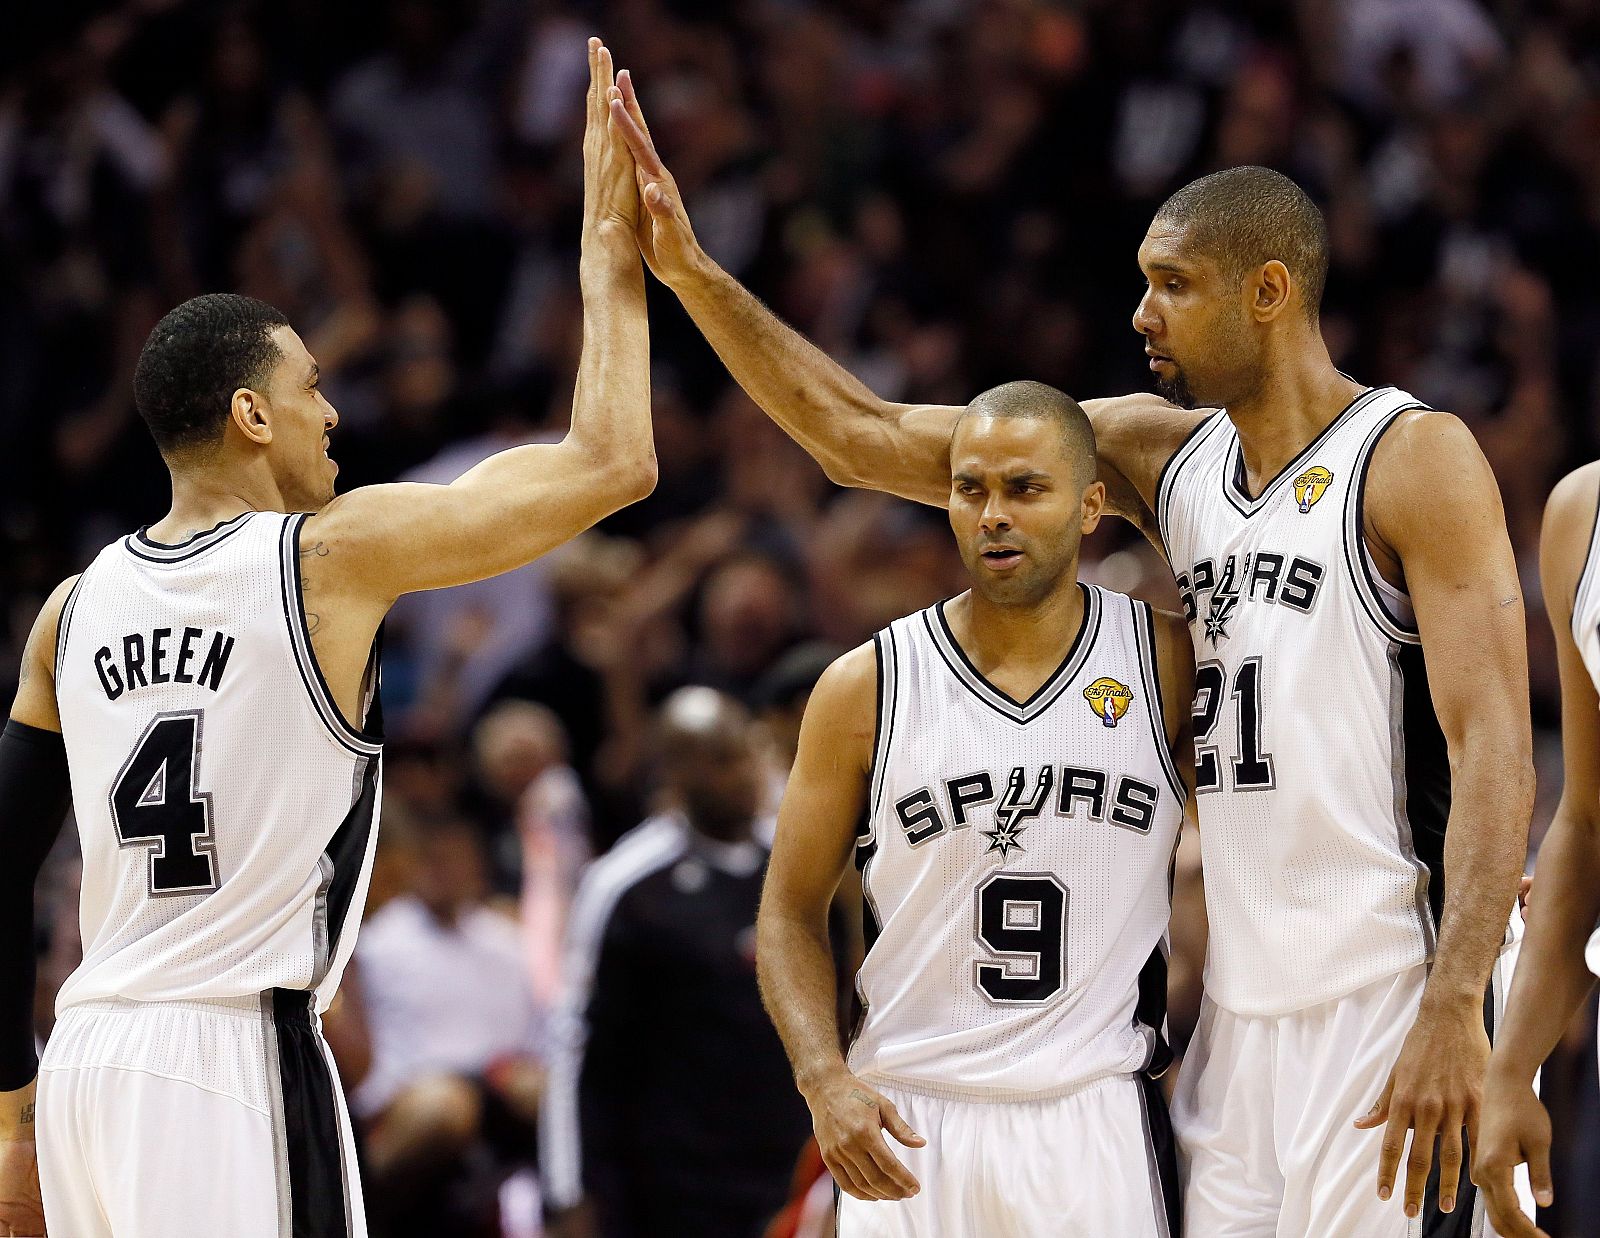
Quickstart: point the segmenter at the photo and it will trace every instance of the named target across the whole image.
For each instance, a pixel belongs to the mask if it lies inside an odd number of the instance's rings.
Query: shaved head
[[[970,402],[957,423],[957,431],[966,419],[976,417],[1035,419],[1051,423],[1058,432],[1065,452],[1072,465],[1074,477],[1085,483],[1093,480],[1098,472],[1094,432],[1086,413],[1076,401],[1056,388],[1035,381],[1014,381],[987,390]]]
[[[1171,196],[1158,211],[1154,221],[1184,230],[1184,248],[1202,254],[1219,265],[1224,275],[1237,281],[1272,260],[1282,262],[1298,291],[1307,319],[1317,320],[1329,265],[1328,236],[1322,213],[1296,183],[1282,174],[1264,167],[1246,166],[1216,172],[1189,183]]]
[[[696,830],[714,839],[729,841],[748,836],[760,809],[765,788],[764,768],[750,713],[740,702],[710,687],[692,686],[675,691],[661,706],[655,727],[662,779]]]

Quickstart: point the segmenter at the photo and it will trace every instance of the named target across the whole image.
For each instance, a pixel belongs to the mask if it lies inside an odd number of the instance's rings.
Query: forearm
[[[1481,1003],[1492,967],[1503,943],[1523,869],[1534,787],[1530,753],[1522,741],[1508,737],[1493,751],[1486,744],[1468,748],[1458,760],[1452,759],[1454,782],[1444,857],[1445,897],[1437,951],[1424,996],[1424,1004]]]
[[[847,1069],[841,1048],[837,1018],[835,971],[827,934],[825,914],[813,923],[763,909],[758,922],[757,970],[763,1000],[785,1046],[799,1091],[807,1095],[816,1085]]]
[[[632,237],[615,227],[593,226],[585,232],[579,279],[583,298],[583,342],[567,441],[593,454],[597,460],[630,472],[645,472],[654,478],[655,462],[650,416],[649,339],[642,266]]]
[[[1600,917],[1600,824],[1591,813],[1569,812],[1564,804],[1556,815],[1540,851],[1536,878],[1538,910],[1530,916],[1527,934],[1522,944],[1505,1021],[1496,1037],[1495,1066],[1528,1083],[1560,1039],[1595,980],[1585,964],[1585,944]]]
[[[673,289],[701,332],[748,396],[815,458],[833,482],[881,489],[923,502],[942,504],[948,499],[948,432],[959,410],[951,409],[924,433],[912,433],[900,425],[907,408],[883,400],[846,369],[789,326],[709,257],[701,256],[692,275],[674,281]]]

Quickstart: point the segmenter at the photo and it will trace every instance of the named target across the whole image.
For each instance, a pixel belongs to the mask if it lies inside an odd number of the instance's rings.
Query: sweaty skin
[[[1409,1131],[1414,1131],[1404,1184],[1407,1213],[1419,1211],[1438,1131],[1445,1181],[1439,1204],[1451,1211],[1463,1129],[1475,1136],[1488,1044],[1482,1021],[1482,999],[1519,886],[1534,791],[1522,595],[1494,476],[1467,428],[1449,413],[1407,413],[1385,434],[1372,455],[1363,532],[1382,578],[1409,593],[1419,623],[1433,702],[1448,743],[1453,792],[1445,856],[1446,896],[1436,955],[1416,1022],[1385,1089],[1358,1126],[1386,1126],[1376,1189],[1389,1198]],[[610,111],[636,156],[641,203],[637,241],[652,272],[671,288],[744,390],[840,484],[874,488],[937,506],[947,502],[943,456],[960,408],[886,402],[781,321],[705,254],[696,241],[676,183],[655,150],[630,77],[623,73]],[[1157,218],[1139,251],[1147,286],[1133,319],[1161,386],[1227,410],[1239,433],[1249,487],[1254,494],[1334,419],[1360,387],[1337,371],[1291,273],[1275,259],[1237,280],[1187,245],[1184,229]],[[1164,554],[1151,514],[1160,472],[1203,416],[1147,394],[1084,402],[1095,430],[1108,511],[1134,522]],[[1425,484],[1427,477],[1449,477],[1449,487]]]

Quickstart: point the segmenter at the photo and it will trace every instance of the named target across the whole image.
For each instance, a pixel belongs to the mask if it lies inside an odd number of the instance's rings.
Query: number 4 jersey
[[[1450,794],[1446,746],[1431,704],[1421,647],[1408,599],[1375,571],[1363,535],[1363,502],[1371,453],[1398,415],[1422,405],[1405,392],[1381,387],[1363,392],[1254,498],[1247,495],[1239,438],[1224,411],[1204,420],[1166,466],[1157,488],[1157,517],[1193,636],[1197,662],[1195,722],[1197,800],[1210,930],[1205,988],[1217,1006],[1244,1016],[1275,1016],[1332,1000],[1429,958],[1442,887],[1430,870],[1440,866]]]
[[[857,851],[865,891],[868,951],[856,985],[864,1012],[848,1058],[861,1076],[940,1093],[1000,1099],[1043,1098],[1106,1076],[1164,1067],[1165,957],[1171,866],[1182,814],[1183,790],[1165,737],[1149,607],[1087,584],[1083,627],[1054,674],[1024,703],[998,691],[974,668],[952,635],[941,604],[895,622],[876,636],[879,703],[867,817]]]
[[[98,554],[67,599],[58,630],[56,684],[83,860],[80,920],[85,957],[58,997],[58,1009],[104,997],[147,1000],[240,998],[275,988],[316,990],[322,1006],[329,1000],[351,951],[369,876],[380,790],[375,691],[369,692],[366,731],[343,720],[314,661],[301,601],[298,535],[305,516],[250,512],[175,546],[160,545],[137,532]]]

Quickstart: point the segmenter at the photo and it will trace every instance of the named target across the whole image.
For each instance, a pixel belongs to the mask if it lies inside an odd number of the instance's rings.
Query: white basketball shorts
[[[1377,1175],[1384,1130],[1356,1130],[1353,1125],[1380,1097],[1416,1016],[1428,968],[1421,964],[1329,1002],[1280,1017],[1242,1018],[1203,1000],[1197,1031],[1181,1068],[1172,1107],[1185,1195],[1185,1238],[1492,1238],[1493,1232],[1465,1162],[1452,1213],[1439,1211],[1437,1160],[1418,1220],[1404,1216],[1404,1157],[1390,1201],[1377,1198]],[[1491,1030],[1500,1017],[1516,952],[1514,944],[1501,956],[1484,1010]],[[1533,1202],[1523,1165],[1517,1183],[1530,1216]]]
[[[45,1049],[39,1071],[36,1138],[47,1226],[51,1234],[73,1238],[367,1238],[350,1123],[339,1081],[306,992],[275,990],[239,1001],[90,1002],[64,1010]]]
[[[1052,1099],[991,1101],[939,1096],[869,1079],[928,1142],[923,1149],[906,1148],[890,1137],[890,1147],[920,1182],[921,1193],[905,1201],[862,1201],[840,1193],[838,1228],[840,1238],[1141,1238],[1179,1238],[1179,1219],[1173,1137],[1160,1087],[1143,1076],[1113,1076]]]

